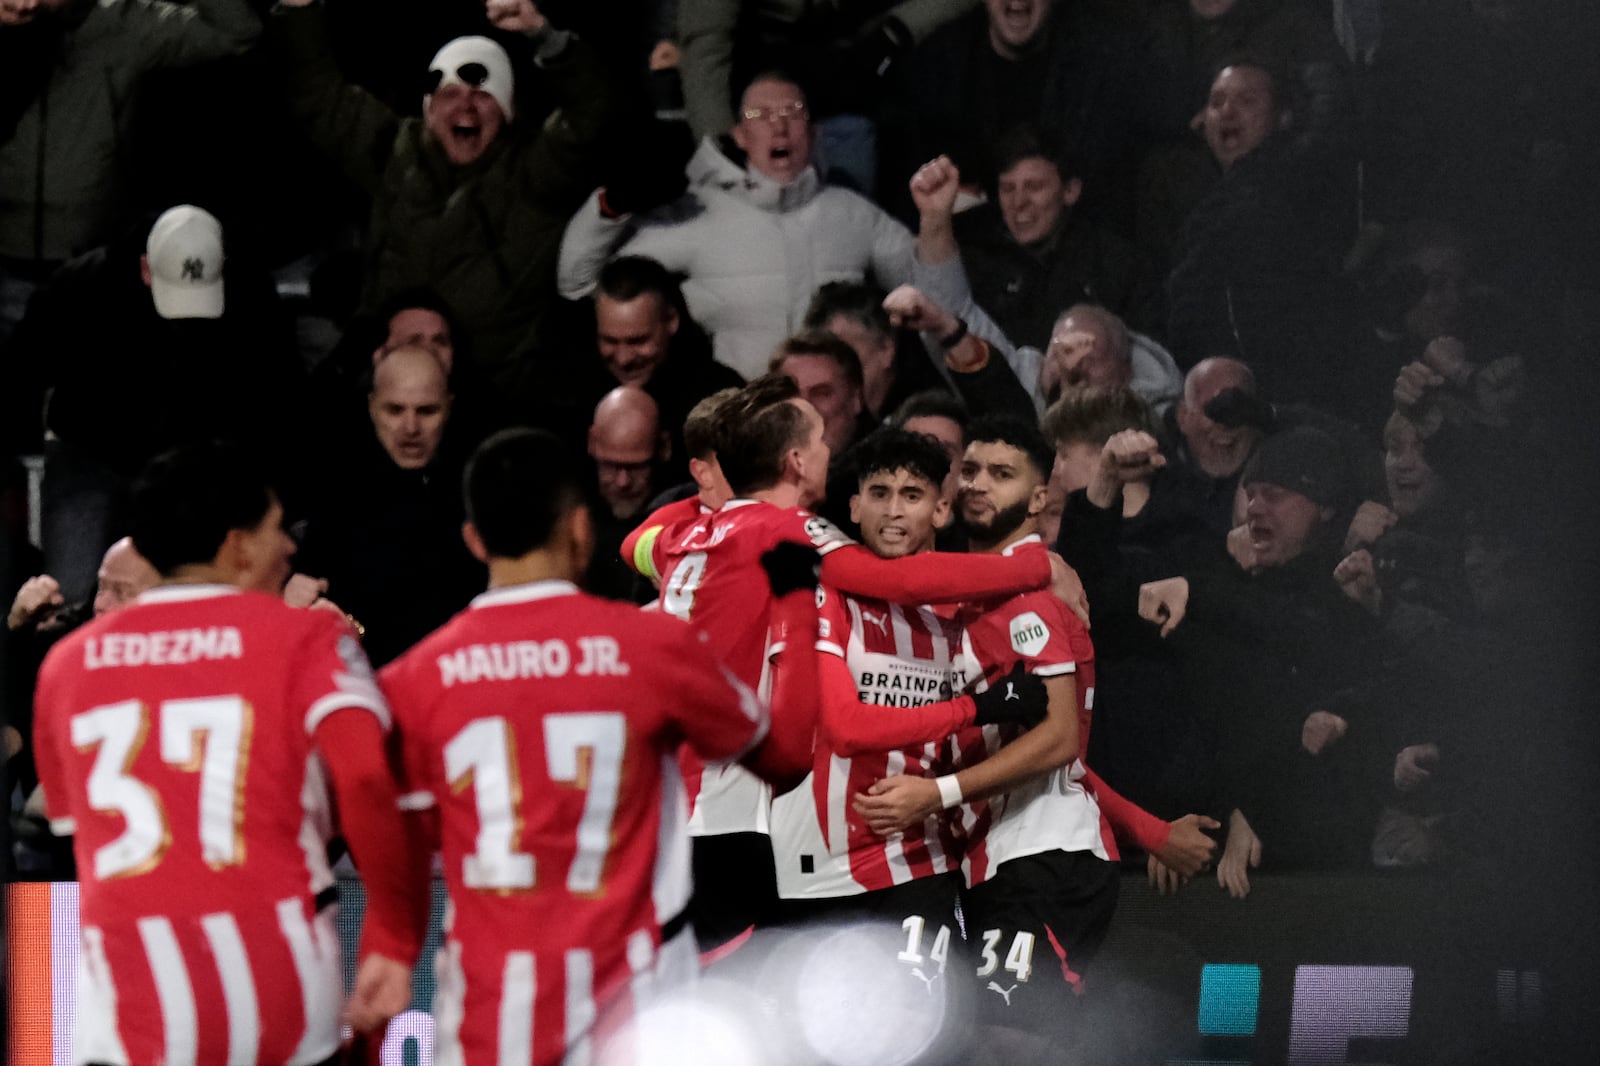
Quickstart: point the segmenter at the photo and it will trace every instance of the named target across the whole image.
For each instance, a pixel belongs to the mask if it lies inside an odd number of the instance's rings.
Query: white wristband
[[[934,779],[939,791],[943,808],[947,809],[955,807],[961,804],[963,800],[962,790],[955,774],[949,774]]]

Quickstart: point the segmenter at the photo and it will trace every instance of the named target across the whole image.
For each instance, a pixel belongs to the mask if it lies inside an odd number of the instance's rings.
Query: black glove
[[[1048,707],[1048,697],[1044,682],[1028,672],[1020,662],[1008,675],[990,684],[986,691],[972,695],[976,708],[975,723],[979,725],[1014,723],[1030,728],[1046,718]]]
[[[800,590],[816,590],[821,559],[816,550],[808,546],[786,541],[761,556],[761,564],[774,597],[780,598],[788,593]]]
[[[694,151],[693,139],[686,125],[651,120],[641,126],[632,137],[621,137],[605,170],[603,186],[606,206],[617,215],[640,212],[670,203],[681,197],[689,185],[685,167]],[[629,145],[625,151],[620,148],[623,143]]]

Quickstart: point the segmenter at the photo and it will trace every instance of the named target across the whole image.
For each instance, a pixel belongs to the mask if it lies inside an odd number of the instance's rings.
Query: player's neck
[[[1031,536],[1037,535],[1038,527],[1036,518],[1030,517],[1012,531],[994,542],[986,542],[969,536],[969,551],[979,554],[1000,554],[1013,545]]]
[[[801,488],[797,483],[784,481],[770,488],[757,490],[749,494],[749,498],[769,503],[782,508],[795,508],[804,506]]]
[[[519,558],[505,558],[493,557],[488,560],[489,589],[498,589],[551,580],[575,582],[577,576],[569,553],[546,550],[537,550]]]
[[[227,585],[234,586],[238,584],[237,575],[226,573],[219,567],[209,564],[193,564],[179,567],[170,575],[164,577],[158,582],[158,586],[193,585]]]

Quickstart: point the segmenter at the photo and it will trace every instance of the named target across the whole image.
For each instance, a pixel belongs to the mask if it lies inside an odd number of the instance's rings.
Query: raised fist
[[[950,215],[953,211],[960,185],[960,174],[958,169],[948,157],[942,155],[918,168],[908,184],[914,202],[921,214]]]

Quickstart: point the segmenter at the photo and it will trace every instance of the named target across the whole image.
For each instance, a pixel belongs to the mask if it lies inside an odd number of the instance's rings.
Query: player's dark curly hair
[[[577,472],[582,469],[577,456],[558,438],[545,430],[514,428],[494,433],[477,448],[466,467],[462,483],[466,513],[491,556],[513,560],[549,544],[561,517],[585,501],[584,489]]]
[[[1010,415],[987,415],[975,419],[967,429],[966,438],[969,446],[975,443],[1000,443],[1010,445],[1024,452],[1043,480],[1049,479],[1054,463],[1055,452],[1036,424]]]
[[[859,482],[877,473],[892,473],[902,470],[931,483],[937,490],[949,473],[950,460],[940,443],[927,435],[885,426],[871,432],[849,451],[848,458]]]
[[[183,566],[213,563],[231,531],[258,528],[276,500],[266,469],[244,448],[217,440],[188,444],[159,455],[146,466],[133,486],[130,504],[130,532],[135,548],[163,577],[170,577]]]

